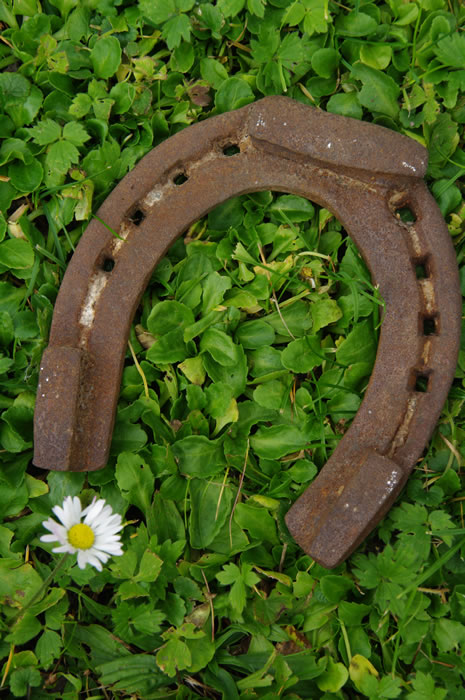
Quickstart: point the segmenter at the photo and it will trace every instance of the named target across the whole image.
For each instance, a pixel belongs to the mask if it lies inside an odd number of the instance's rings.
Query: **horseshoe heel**
[[[395,500],[434,429],[454,375],[460,335],[461,303],[455,255],[445,223],[423,180],[428,153],[415,141],[375,125],[322,112],[284,97],[272,97],[188,127],[153,150],[124,178],[100,208],[98,217],[119,234],[117,239],[98,219],[89,224],[66,271],[55,306],[49,344],[41,363],[36,407],[34,464],[49,469],[82,471],[102,468],[107,462],[131,320],[154,268],[176,238],[200,217],[233,196],[261,190],[278,190],[301,195],[327,208],[339,219],[360,250],[387,305],[375,365],[362,405],[351,426],[316,479],[291,508],[286,519],[290,532],[302,548],[325,567],[334,567],[346,558],[380,520]],[[407,205],[416,217],[412,224],[402,223],[397,211]],[[227,155],[232,144],[240,149],[236,155]]]

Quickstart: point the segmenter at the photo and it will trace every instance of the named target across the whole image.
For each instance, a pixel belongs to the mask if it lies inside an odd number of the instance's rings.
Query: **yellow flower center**
[[[85,550],[91,548],[95,539],[94,531],[87,525],[82,522],[71,527],[68,533],[68,540],[71,545],[77,549]]]

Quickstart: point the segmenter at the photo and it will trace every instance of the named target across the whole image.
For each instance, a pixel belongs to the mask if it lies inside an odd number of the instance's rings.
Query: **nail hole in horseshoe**
[[[395,214],[397,218],[398,218],[403,222],[407,224],[413,224],[416,220],[415,214],[409,206],[404,206],[395,210]]]
[[[188,177],[182,172],[178,174],[173,178],[173,183],[177,186],[179,186],[185,183],[188,179]]]
[[[109,257],[105,258],[102,264],[102,269],[106,272],[110,272],[114,269],[115,265],[115,261],[112,258]]]
[[[240,149],[238,145],[234,144],[229,144],[224,147],[223,148],[223,154],[226,156],[232,156],[237,154],[240,153]]]
[[[137,226],[139,226],[143,221],[146,217],[145,213],[140,209],[139,208],[135,208],[128,216],[131,222]]]
[[[423,335],[425,336],[438,335],[438,316],[431,316],[429,317],[423,317],[422,322],[422,327]]]
[[[427,371],[420,371],[414,368],[410,381],[411,389],[417,393],[427,393],[430,389],[430,384],[431,372]]]
[[[428,257],[421,257],[423,258],[418,258],[414,260],[416,278],[420,280],[428,278],[430,276],[429,271],[429,261]]]

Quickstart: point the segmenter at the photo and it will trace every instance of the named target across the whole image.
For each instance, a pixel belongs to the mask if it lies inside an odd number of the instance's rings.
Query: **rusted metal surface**
[[[129,330],[136,309],[153,270],[174,240],[198,219],[226,199],[245,193],[263,190],[277,190],[305,196],[330,210],[342,223],[359,248],[387,305],[375,365],[362,405],[351,426],[318,477],[291,508],[286,519],[290,532],[302,548],[325,567],[334,567],[349,555],[385,514],[401,490],[433,431],[452,380],[458,352],[461,310],[457,266],[448,231],[439,210],[422,179],[426,169],[427,153],[417,142],[378,126],[321,112],[287,98],[271,97],[187,128],[158,146],[118,185],[99,210],[98,216],[120,235],[118,239],[96,219],[89,225],[68,267],[56,303],[49,344],[42,361],[36,407],[34,464],[49,469],[81,471],[99,469],[107,463]],[[408,205],[417,220],[411,224],[402,223],[397,210]],[[240,152],[233,156],[225,155],[229,146],[239,146]],[[188,179],[180,186],[175,181],[181,172]]]

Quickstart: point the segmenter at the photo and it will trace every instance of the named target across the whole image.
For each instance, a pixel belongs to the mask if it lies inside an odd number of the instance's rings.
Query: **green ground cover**
[[[287,533],[282,517],[329,457],[357,411],[373,365],[384,306],[355,247],[332,214],[296,196],[266,192],[232,199],[192,226],[157,267],[134,321],[130,339],[139,368],[128,348],[110,461],[104,470],[87,474],[44,472],[32,466],[32,420],[40,359],[47,342],[54,301],[69,258],[94,212],[116,184],[150,149],[186,126],[269,95],[284,94],[327,111],[381,124],[417,140],[429,149],[428,183],[448,224],[465,284],[464,231],[465,10],[457,0],[334,1],[330,0],[139,0],[4,0],[0,5],[0,424],[0,621],[1,697],[100,698],[401,698],[431,700],[462,699],[465,674],[465,550],[463,466],[465,354],[462,349],[454,384],[430,444],[397,504],[357,552],[336,570],[327,571],[301,552]],[[59,560],[41,540],[44,522],[67,495],[80,496],[83,506],[101,496],[124,518],[123,555],[110,560],[100,572],[68,557],[45,594],[35,596]]]

